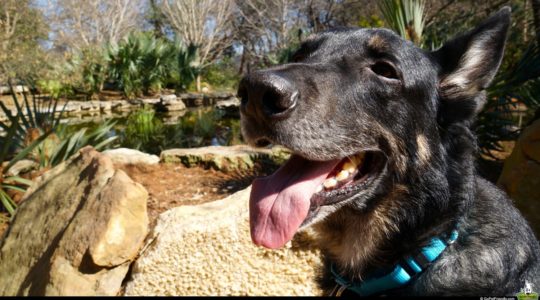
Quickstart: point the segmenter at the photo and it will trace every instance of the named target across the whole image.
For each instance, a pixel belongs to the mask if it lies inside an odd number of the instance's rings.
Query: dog
[[[527,284],[540,289],[540,246],[531,229],[507,196],[494,185],[478,176],[475,169],[476,139],[471,129],[474,119],[486,100],[485,90],[493,79],[502,60],[511,11],[505,7],[471,30],[447,42],[435,52],[424,51],[385,28],[337,29],[310,36],[302,44],[289,63],[253,72],[241,79],[238,89],[242,134],[250,145],[258,147],[274,144],[283,145],[292,151],[292,157],[272,175],[254,180],[250,198],[250,229],[254,244],[270,248],[280,248],[293,238],[294,234],[309,227],[315,234],[326,263],[317,281],[325,293],[333,295],[515,295]]]

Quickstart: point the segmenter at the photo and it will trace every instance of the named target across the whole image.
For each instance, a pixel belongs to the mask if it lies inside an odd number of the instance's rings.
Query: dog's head
[[[350,29],[325,32],[308,38],[294,55],[291,63],[251,73],[241,81],[238,92],[241,102],[241,121],[244,138],[252,145],[260,146],[270,143],[282,145],[292,150],[294,154],[289,161],[271,176],[254,181],[250,201],[251,232],[253,241],[257,244],[272,248],[280,247],[290,240],[299,227],[315,223],[342,208],[361,212],[386,191],[382,186],[421,176],[429,169],[444,169],[447,163],[441,158],[446,150],[444,136],[451,124],[468,123],[482,106],[484,100],[483,91],[494,77],[502,58],[506,34],[510,19],[510,10],[506,7],[471,31],[448,42],[436,52],[424,51],[386,29]]]

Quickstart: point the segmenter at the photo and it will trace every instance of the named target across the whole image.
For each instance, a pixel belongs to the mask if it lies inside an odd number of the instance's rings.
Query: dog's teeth
[[[323,190],[323,186],[321,185],[319,185],[316,189],[315,193],[318,193],[322,191]]]
[[[326,189],[330,189],[336,186],[337,184],[337,180],[334,178],[329,178],[325,180],[323,184]]]
[[[342,168],[345,171],[352,174],[356,169],[356,165],[354,163],[349,160],[350,161],[345,162]]]
[[[346,170],[343,170],[339,172],[336,177],[335,177],[337,181],[342,181],[348,178],[350,173],[350,172]]]
[[[357,166],[358,166],[362,164],[364,157],[364,153],[360,153],[358,154],[354,156],[353,156],[352,160],[356,167]]]

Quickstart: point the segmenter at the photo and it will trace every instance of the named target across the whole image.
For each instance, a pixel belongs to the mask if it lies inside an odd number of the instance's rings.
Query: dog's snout
[[[241,81],[237,95],[241,98],[241,108],[244,113],[253,116],[268,118],[281,118],[287,116],[296,106],[300,94],[292,82],[278,75],[264,72],[258,72],[247,76]]]

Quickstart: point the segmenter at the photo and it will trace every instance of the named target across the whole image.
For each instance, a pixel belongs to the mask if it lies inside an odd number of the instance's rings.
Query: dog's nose
[[[299,93],[292,82],[278,75],[268,72],[255,72],[244,77],[240,83],[238,91],[238,95],[241,99],[241,110],[246,114],[255,117],[262,117],[274,119],[286,117],[296,106],[299,97]]]

